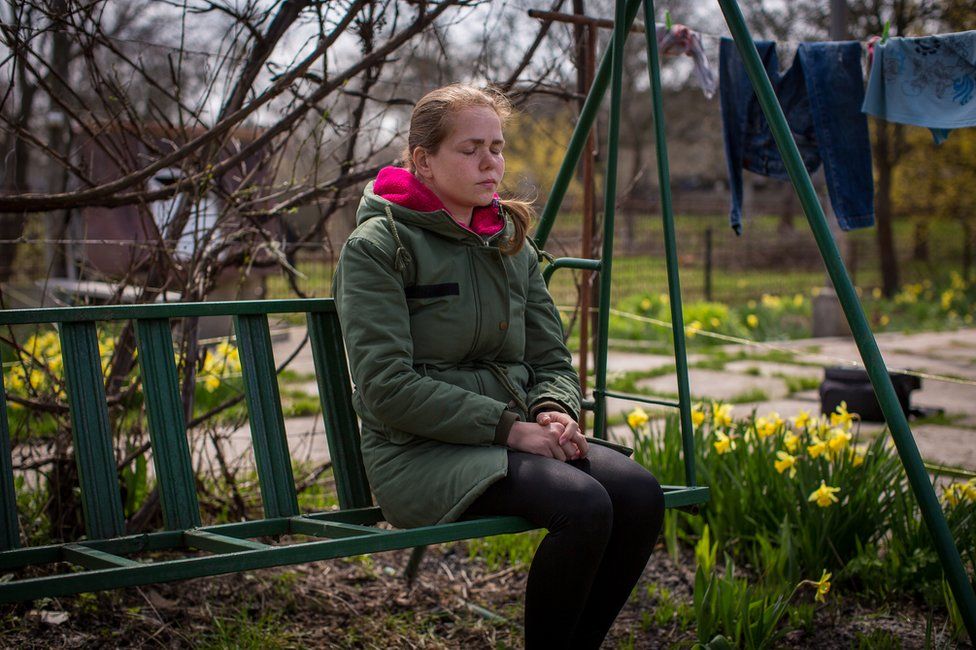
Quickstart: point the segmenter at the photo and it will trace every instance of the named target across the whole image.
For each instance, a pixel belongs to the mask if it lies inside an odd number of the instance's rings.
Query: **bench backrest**
[[[56,324],[61,342],[63,371],[87,537],[96,540],[124,535],[124,519],[95,322],[134,320],[138,363],[165,528],[183,531],[200,525],[200,515],[174,354],[171,318],[233,316],[255,458],[265,517],[296,516],[299,512],[278,387],[268,319],[269,314],[302,313],[306,315],[326,433],[341,509],[372,506],[372,502],[359,447],[359,429],[351,401],[351,384],[337,316],[332,299],[279,300],[53,308],[0,311],[0,327],[29,324]],[[17,517],[5,389],[0,384],[0,552],[19,546]]]

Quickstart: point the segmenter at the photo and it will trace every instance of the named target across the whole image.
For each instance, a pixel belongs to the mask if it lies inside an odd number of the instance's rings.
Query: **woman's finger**
[[[588,444],[581,431],[577,430],[577,433],[574,439],[574,442],[579,450],[581,458],[585,458],[588,454]]]
[[[549,448],[552,454],[552,457],[558,460],[566,462],[567,458],[567,454],[554,440],[550,440],[549,444]]]
[[[565,424],[563,432],[559,439],[560,444],[565,444],[573,441],[579,434],[579,425],[570,419],[569,422]]]

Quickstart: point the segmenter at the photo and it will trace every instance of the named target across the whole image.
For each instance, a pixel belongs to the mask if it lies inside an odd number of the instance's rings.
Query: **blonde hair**
[[[502,92],[490,87],[483,89],[464,84],[456,83],[433,90],[422,97],[416,104],[411,115],[407,147],[403,154],[406,168],[416,174],[412,153],[419,147],[432,154],[436,153],[439,147],[451,131],[453,115],[468,107],[488,107],[497,114],[503,126],[515,111],[508,99]],[[536,216],[531,202],[513,199],[500,200],[502,208],[512,219],[515,231],[513,236],[499,248],[504,254],[513,255],[520,251],[524,243],[531,220]]]

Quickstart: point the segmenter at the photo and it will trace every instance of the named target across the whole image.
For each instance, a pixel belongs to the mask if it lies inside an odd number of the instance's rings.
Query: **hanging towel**
[[[976,126],[976,30],[965,32],[916,38],[891,38],[885,43],[876,44],[865,98],[862,109],[865,113],[890,121],[930,128],[937,145],[945,140],[951,129]]]
[[[860,42],[824,42],[799,44],[792,66],[784,73],[780,73],[775,42],[757,41],[756,46],[807,170],[813,173],[822,163],[832,207],[840,226],[845,231],[874,224],[872,161],[866,116],[859,110],[864,96]],[[742,169],[778,179],[790,179],[734,42],[724,37],[720,45],[720,98],[731,195],[730,224],[737,234],[741,233]]]
[[[674,24],[669,30],[665,24],[657,23],[656,28],[656,36],[661,56],[676,56],[684,54],[693,59],[699,84],[706,98],[710,99],[714,96],[718,83],[714,72],[709,65],[700,34],[681,24]]]

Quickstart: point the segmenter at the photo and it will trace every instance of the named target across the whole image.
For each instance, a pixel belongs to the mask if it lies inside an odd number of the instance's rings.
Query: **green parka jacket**
[[[486,239],[462,227],[444,210],[417,213],[374,194],[372,182],[365,190],[357,214],[357,226],[342,250],[332,285],[355,388],[352,401],[362,423],[362,456],[373,493],[388,522],[402,528],[454,521],[489,485],[507,474],[507,451],[500,443],[516,418],[526,420],[542,408],[562,410],[579,419],[580,387],[563,339],[560,320],[542,277],[536,250],[528,242],[516,255],[502,255],[497,246],[514,231],[508,216],[502,232]]]

